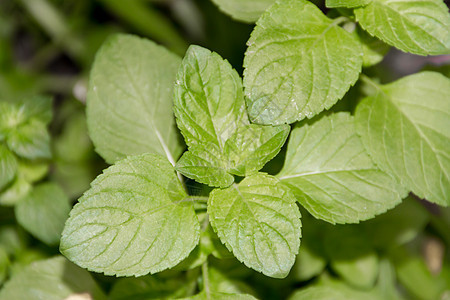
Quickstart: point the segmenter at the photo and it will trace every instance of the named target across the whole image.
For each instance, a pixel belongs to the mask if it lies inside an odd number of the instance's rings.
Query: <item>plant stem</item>
[[[208,262],[207,260],[202,264],[202,268],[203,286],[207,299],[211,299],[209,283],[208,268]]]
[[[363,89],[363,91],[367,96],[371,96],[371,95],[380,93],[384,93],[382,89],[381,90],[381,85],[375,81],[373,79],[362,73],[361,73],[359,77],[362,82],[365,83],[368,88],[369,89]]]

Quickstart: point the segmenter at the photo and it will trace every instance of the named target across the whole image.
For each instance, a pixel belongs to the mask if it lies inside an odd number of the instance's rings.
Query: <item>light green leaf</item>
[[[249,267],[254,269],[268,276],[279,278],[285,277],[294,263],[300,244],[301,228],[300,213],[295,203],[295,199],[288,189],[281,185],[277,179],[271,176],[259,173],[245,178],[241,183],[222,190],[217,189],[212,192],[208,203],[208,212],[211,224],[221,240],[234,255],[239,260]]]
[[[209,283],[208,289],[213,292],[231,294],[250,294],[255,292],[242,280],[239,280],[235,277],[228,274],[222,270],[216,267],[209,266],[207,274],[208,274],[208,285]]]
[[[16,127],[20,124],[26,120],[23,114],[19,114],[19,108],[14,105],[8,102],[0,101],[0,141],[4,141],[7,135],[11,129]]]
[[[163,154],[174,165],[183,148],[178,137],[172,110],[172,97],[176,71],[180,63],[180,59],[169,51],[151,41],[133,36],[121,34],[107,40],[97,54],[90,77],[89,89],[87,99],[87,117],[89,132],[97,151],[107,162],[112,163],[127,156],[149,152]]]
[[[0,136],[7,134],[7,132],[14,129],[32,119],[37,120],[47,125],[52,120],[52,102],[51,98],[43,96],[32,96],[16,102],[0,102]]]
[[[32,161],[20,159],[19,161],[18,159],[18,174],[27,181],[31,183],[38,181],[44,177],[48,172],[49,168],[49,166],[48,162],[36,161]]]
[[[264,126],[252,124],[240,128],[235,133],[226,143],[224,151],[227,158],[230,163],[229,172],[232,174],[240,176],[245,176],[259,170],[269,161],[277,155],[287,138],[290,129],[288,125],[274,126]]]
[[[60,249],[62,253],[75,263],[92,271],[103,272],[107,275],[128,276],[136,276],[155,273],[174,266],[188,256],[199,240],[200,232],[199,223],[191,202],[184,200],[187,196],[169,162],[162,156],[152,153],[128,157],[105,170],[103,174],[93,181],[91,189],[84,194],[72,211],[63,232]]]
[[[87,294],[84,296],[90,299],[102,300],[107,298],[106,297],[88,272],[74,265],[60,255],[49,259],[37,261],[24,268],[22,271],[14,275],[4,286],[0,291],[0,300],[31,300],[55,300],[68,299],[69,296],[76,294]]]
[[[234,177],[226,171],[226,165],[219,161],[212,151],[212,147],[199,148],[191,146],[189,151],[185,152],[176,165],[176,169],[181,173],[187,177],[195,180],[198,182],[206,184],[210,186],[223,187],[221,188],[227,187],[234,182]]]
[[[66,219],[68,218],[71,207],[68,197],[64,193],[62,189],[57,185],[53,183],[45,183],[37,186],[22,200],[18,202],[15,208],[15,213],[18,223],[34,236],[48,245],[53,245],[58,244]]]
[[[420,197],[441,205],[450,205],[450,130],[450,80],[439,73],[429,72],[422,72],[401,79],[385,86],[380,87],[375,95],[368,97],[359,104],[356,111],[356,127],[368,152],[380,168],[397,177],[405,187]]]
[[[372,0],[368,5],[357,9],[354,12],[357,20],[362,27],[371,34],[381,39],[387,43],[403,51],[421,55],[429,55],[450,54],[450,16],[448,12],[448,8],[442,0],[423,0],[419,1],[399,0],[395,1],[389,0]]]
[[[341,7],[352,8],[364,6],[370,3],[373,0],[326,0],[326,7],[331,8]]]
[[[30,121],[25,123],[10,131],[7,137],[7,144],[9,148],[19,156],[29,159],[47,159],[51,158],[50,141],[50,136],[44,123],[36,119],[31,119]]]
[[[174,109],[177,123],[186,141],[187,147],[198,146],[208,148],[205,143],[213,145],[222,150],[226,142],[233,134],[241,124],[248,124],[241,80],[238,74],[227,61],[223,59],[217,54],[199,46],[191,46],[188,50],[179,69],[175,86]]]
[[[0,143],[0,191],[8,184],[13,180],[16,174],[18,166],[17,161],[14,155],[9,151],[7,147]]]
[[[381,62],[391,47],[379,39],[374,37],[370,35],[359,27],[356,27],[354,33],[360,41],[362,45],[363,55],[363,67],[368,67],[372,66]]]
[[[296,262],[293,267],[291,272],[296,280],[301,281],[305,281],[310,279],[320,274],[324,269],[327,263],[324,258],[320,256],[307,246],[305,244],[305,240],[303,239],[298,255],[297,254]]]
[[[290,187],[299,201],[313,216],[331,223],[354,223],[371,218],[399,204],[404,194],[391,176],[378,169],[367,154],[360,139],[356,133],[353,117],[346,113],[337,113],[323,118],[311,125],[306,124],[293,130],[287,147],[286,161],[283,168],[277,176],[282,182]]]
[[[234,19],[241,21],[250,23],[254,23],[267,8],[275,2],[275,0],[212,0],[223,12],[229,15]]]
[[[265,163],[271,159],[277,154],[284,143],[289,132],[289,126],[285,125],[277,127],[254,125],[250,124],[247,115],[240,77],[227,61],[223,60],[219,55],[199,46],[190,46],[177,76],[177,83],[175,88],[174,109],[177,120],[177,124],[183,135],[189,148],[177,164],[177,170],[188,177],[211,186],[227,187],[235,180],[230,174],[242,176],[254,173],[263,167]]]
[[[212,242],[211,237],[212,230],[209,225],[201,227],[200,240],[198,244],[189,255],[189,256],[174,268],[171,270],[176,271],[181,271],[190,270],[199,267],[207,261],[208,257],[212,252],[214,250],[214,246]],[[199,220],[200,224],[208,224],[207,216],[206,211],[197,211],[197,216]],[[201,204],[206,204],[205,202]]]
[[[12,183],[0,194],[0,204],[7,206],[12,206],[25,197],[32,189],[32,185],[26,180],[21,176],[16,176]]]
[[[277,3],[270,7],[267,11],[259,20],[248,42],[249,46],[244,58],[244,85],[250,119],[254,122],[264,124],[275,124],[290,123],[306,118],[310,118],[335,104],[357,80],[362,67],[362,51],[360,41],[338,25],[345,19],[330,20],[313,4],[305,0],[286,0]]]

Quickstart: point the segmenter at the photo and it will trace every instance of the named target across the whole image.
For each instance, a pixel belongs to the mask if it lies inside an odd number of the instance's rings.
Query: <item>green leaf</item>
[[[342,282],[328,279],[318,284],[310,285],[305,288],[298,290],[292,294],[289,298],[289,300],[358,300],[362,299],[371,300],[386,300],[376,290],[364,291],[353,289],[346,285]]]
[[[244,85],[250,119],[254,122],[264,124],[275,124],[290,123],[306,118],[310,118],[335,104],[357,80],[362,67],[362,51],[360,43],[354,36],[338,26],[344,19],[339,18],[334,21],[328,18],[313,4],[305,0],[286,0],[277,3],[270,7],[267,11],[259,20],[248,42],[249,46],[244,58]]]
[[[275,2],[275,0],[212,0],[223,12],[229,15],[234,19],[241,21],[250,23],[254,23],[267,8]]]
[[[285,142],[291,127],[286,125],[278,126],[264,126],[252,124],[239,128],[231,138],[226,142],[224,152],[230,163],[229,173],[240,176],[245,176],[259,170],[269,161],[276,156]]]
[[[431,273],[429,268],[426,263],[422,254],[418,253],[409,253],[405,248],[397,248],[395,252],[392,255],[391,259],[394,263],[396,268],[396,272],[398,280],[402,285],[414,298],[428,300],[441,299],[445,299],[444,296],[449,290],[450,266],[447,261],[443,261],[442,270],[437,274]]]
[[[199,148],[191,146],[189,151],[185,152],[176,165],[176,169],[181,173],[187,177],[210,186],[223,187],[221,188],[227,187],[234,182],[234,177],[226,171],[226,166],[220,161],[217,158],[211,150],[211,147]]]
[[[368,5],[357,9],[354,12],[357,20],[362,27],[371,34],[381,39],[387,43],[403,51],[421,55],[431,55],[450,54],[450,16],[448,12],[448,8],[442,0],[428,0],[414,1],[402,0],[398,1],[378,0],[372,0]]]
[[[89,132],[97,151],[107,162],[112,163],[127,156],[149,152],[161,154],[167,157],[173,165],[183,149],[178,137],[172,110],[172,94],[176,71],[180,62],[179,57],[151,41],[133,36],[121,34],[114,36],[106,41],[97,54],[90,76],[89,89],[87,99],[87,117]]]
[[[305,281],[310,279],[320,274],[324,269],[326,265],[326,262],[324,258],[320,256],[307,246],[305,244],[305,240],[303,237],[302,245],[297,256],[296,261],[293,267],[291,272],[297,281]]]
[[[50,141],[50,136],[46,128],[46,124],[36,119],[31,119],[29,122],[25,123],[10,131],[7,137],[7,144],[9,148],[19,156],[29,159],[47,159],[51,158]]]
[[[365,233],[360,226],[352,225],[345,226],[335,226],[333,229],[326,231],[324,243],[326,252],[329,259],[331,268],[348,283],[353,286],[360,289],[369,289],[373,287],[377,278],[378,272],[378,257],[374,249],[372,249],[368,239],[366,238]]]
[[[207,271],[208,277],[208,287],[210,291],[219,293],[234,294],[249,294],[254,293],[250,287],[242,280],[237,280],[235,276],[231,276],[222,270],[216,267],[209,266]]]
[[[326,7],[331,8],[341,7],[352,8],[364,6],[370,3],[373,0],[326,0],[326,4],[325,2]]]
[[[43,96],[32,96],[16,102],[0,102],[0,136],[5,134],[10,131],[32,119],[37,120],[47,125],[52,120],[52,102],[51,98]]]
[[[360,41],[362,45],[363,55],[363,67],[369,67],[377,64],[383,60],[384,56],[389,52],[390,46],[386,44],[382,41],[370,35],[359,27],[356,27],[354,33]]]
[[[450,97],[450,80],[439,73],[429,72],[423,72],[408,76],[390,84],[380,87],[375,95],[368,97],[359,104],[356,111],[356,127],[368,152],[379,167],[387,172],[396,176],[406,188],[420,197],[441,205],[450,205],[450,160],[448,152],[450,148]]]
[[[408,197],[402,201],[402,203],[395,208],[375,218],[361,224],[365,231],[372,245],[376,246],[379,249],[389,249],[394,248],[411,241],[419,235],[430,221],[429,214],[426,208],[421,205],[417,200],[411,197]]]
[[[1,248],[3,249],[11,256],[17,257],[27,249],[28,243],[29,235],[20,227],[16,225],[2,225],[0,228],[0,240]]]
[[[68,197],[64,193],[62,189],[57,185],[53,183],[45,183],[37,186],[22,200],[15,206],[15,213],[18,223],[34,236],[48,245],[54,245],[58,244],[66,219],[68,218],[71,207]]]
[[[184,175],[197,181],[211,186],[228,187],[234,180],[233,175],[245,176],[256,172],[278,153],[285,141],[289,132],[289,126],[285,125],[276,127],[256,125],[251,125],[247,116],[241,81],[240,77],[227,61],[223,60],[219,55],[199,46],[190,46],[177,76],[177,83],[175,88],[174,109],[177,120],[177,124],[183,135],[189,148],[177,164],[177,170]]]
[[[31,264],[15,275],[8,281],[0,291],[0,300],[26,300],[35,299],[58,300],[65,299],[76,294],[88,294],[84,296],[98,300],[106,299],[106,297],[88,272],[74,265],[61,256],[57,256],[49,259],[37,261]]]
[[[84,194],[72,211],[63,232],[60,249],[62,253],[75,263],[92,271],[103,272],[107,275],[128,276],[138,276],[161,271],[174,266],[187,257],[199,240],[200,232],[199,223],[191,202],[184,200],[187,196],[168,160],[158,154],[148,154],[128,157],[105,170],[103,174],[93,181],[91,189]]]
[[[0,144],[0,191],[8,184],[13,180],[16,174],[18,166],[17,161],[14,155],[9,151],[7,147],[2,144]]]
[[[311,125],[306,124],[293,130],[287,147],[286,161],[283,168],[277,176],[283,183],[289,186],[299,201],[313,216],[331,223],[354,223],[371,218],[399,204],[404,194],[391,176],[378,169],[367,154],[360,139],[356,133],[353,117],[346,113],[337,113],[323,118]]]
[[[20,113],[23,113],[24,117],[28,120],[34,118],[35,118],[47,125],[49,124],[52,119],[52,99],[51,97],[36,95],[37,96],[32,96],[19,101],[18,105]]]
[[[47,162],[37,161],[32,161],[26,160],[20,159],[22,160],[18,160],[18,175],[28,182],[32,183],[38,181],[43,178],[47,174],[49,169],[49,165]]]
[[[212,192],[208,203],[208,212],[211,224],[221,240],[234,255],[239,260],[249,267],[254,269],[268,276],[279,278],[285,277],[294,263],[300,244],[301,228],[300,213],[295,203],[295,199],[288,189],[281,185],[277,179],[271,176],[260,173],[245,178],[241,183],[222,190],[217,189]]]
[[[215,292],[211,292],[207,293],[206,291],[203,291],[198,294],[194,296],[186,298],[181,298],[184,300],[208,300],[212,299],[219,300],[256,300],[256,298],[250,295],[246,294],[232,294]]]
[[[4,248],[2,247],[0,247],[0,286],[2,286],[4,282],[8,275],[8,269],[10,264],[10,260],[9,259],[8,254]]]
[[[138,300],[161,299],[174,299],[182,297],[186,295],[192,284],[191,280],[189,281],[185,278],[180,276],[167,278],[164,278],[153,275],[148,275],[143,277],[133,278],[124,278],[117,281],[114,285],[109,295],[109,299],[114,300]]]
[[[212,252],[214,248],[211,238],[212,229],[208,226],[202,226],[200,236],[200,240],[198,244],[186,259],[184,260],[173,269],[175,271],[181,271],[190,270],[196,268],[200,266],[207,261],[208,257]],[[200,224],[208,224],[207,216],[206,211],[197,212],[197,214]]]
[[[21,176],[16,176],[12,183],[0,194],[0,204],[7,206],[12,206],[25,197],[32,189],[32,185],[26,180]]]

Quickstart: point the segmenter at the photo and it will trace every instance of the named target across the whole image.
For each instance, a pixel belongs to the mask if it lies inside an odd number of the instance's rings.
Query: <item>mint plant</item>
[[[50,136],[47,127],[52,118],[52,101],[49,97],[35,96],[15,102],[0,101],[0,133],[1,141],[0,145],[1,161],[0,192],[0,204],[4,206],[13,206],[17,222],[38,239],[49,245],[59,244],[60,235],[70,209],[69,199],[58,185],[52,182],[33,184],[44,178],[47,174],[51,157]]]
[[[405,248],[428,223],[449,243],[447,210],[442,209],[443,217],[434,218],[412,199],[417,197],[444,207],[449,205],[449,178],[450,78],[436,72],[425,71],[388,83],[375,77],[369,68],[382,60],[391,46],[418,55],[450,54],[450,16],[443,0],[412,1],[325,1],[326,11],[305,0],[213,1],[221,10],[238,20],[256,23],[247,45],[242,76],[219,54],[200,46],[191,45],[182,58],[152,41],[127,34],[114,35],[106,41],[98,52],[91,71],[87,99],[87,124],[95,149],[111,166],[95,179],[73,208],[62,232],[59,251],[71,261],[87,270],[112,276],[129,277],[113,283],[98,274],[112,299],[167,298],[214,299],[254,299],[253,295],[279,298],[281,294],[271,295],[270,290],[285,290],[290,299],[320,299],[326,297],[349,299],[401,299],[397,281],[414,296],[421,299],[438,299],[445,294],[449,267],[443,264],[441,277],[433,277],[422,259]],[[51,156],[47,126],[51,118],[48,98],[16,104],[0,102],[0,203],[13,205],[18,223],[35,237],[48,245],[56,245],[69,208],[67,197],[54,183],[41,183],[33,189],[31,183],[46,176]],[[55,298],[86,292],[96,299],[105,297],[89,274],[58,256],[26,267],[27,272],[17,273],[0,293],[0,299],[33,297],[20,291],[21,282],[30,282],[30,287],[38,289],[44,284],[31,281],[35,274],[48,274],[53,285],[63,287]],[[83,289],[64,280],[65,267],[84,279]],[[264,275],[254,275],[258,292],[236,275],[253,270]],[[56,155],[63,157],[75,147],[62,143],[56,145]],[[8,263],[8,253],[0,246],[0,269]],[[109,5],[117,12],[122,12],[120,2],[112,1]],[[287,278],[277,284],[265,277]],[[140,1],[134,1],[134,9],[140,10]],[[294,291],[300,281],[307,286]],[[84,161],[81,156],[70,162]]]
[[[208,288],[208,257],[221,246],[211,246],[215,234],[231,253],[246,266],[271,277],[285,278],[293,265],[300,246],[301,228],[299,204],[315,217],[333,224],[359,223],[395,207],[410,193],[444,206],[449,206],[448,148],[450,141],[446,128],[450,128],[450,80],[437,72],[421,72],[383,86],[361,73],[362,67],[377,63],[387,47],[378,38],[402,50],[422,55],[450,53],[450,18],[444,5],[438,1],[413,2],[405,4],[382,1],[327,1],[327,6],[340,8],[329,14],[339,15],[332,19],[323,14],[314,4],[300,0],[277,1],[259,19],[249,41],[245,56],[243,81],[229,63],[217,54],[199,46],[191,46],[182,59],[150,41],[127,35],[117,35],[109,39],[98,52],[91,74],[87,104],[89,132],[98,153],[113,165],[97,178],[72,211],[62,234],[60,251],[72,261],[89,270],[115,276],[140,276],[173,268],[187,258],[187,269],[202,267],[204,287],[198,298],[226,297]],[[322,112],[333,107],[359,79],[370,88],[368,96],[358,104],[353,116],[347,112]],[[268,174],[260,170],[277,155],[290,134],[284,165],[278,174]],[[210,187],[209,196],[188,195],[183,176]],[[338,273],[352,281],[352,270],[341,264],[334,264]],[[294,295],[293,299],[329,292],[310,289]],[[354,279],[355,285],[371,286],[376,278],[374,273],[365,280]],[[196,246],[203,254],[192,261],[190,254]],[[177,131],[177,126],[187,146],[186,152]],[[369,260],[368,265],[377,265],[376,261]],[[291,130],[288,124],[298,121]],[[322,114],[310,121],[301,121]]]

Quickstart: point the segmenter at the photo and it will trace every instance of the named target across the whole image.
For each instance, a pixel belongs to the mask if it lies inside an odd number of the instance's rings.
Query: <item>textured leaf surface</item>
[[[447,7],[442,0],[423,0],[419,1],[399,0],[373,0],[366,6],[359,8],[354,11],[357,20],[365,30],[383,40],[387,43],[403,51],[421,55],[429,55],[450,54],[450,15]]]
[[[22,200],[15,206],[15,212],[18,223],[40,240],[49,245],[54,245],[58,243],[66,220],[68,218],[71,207],[68,198],[60,187],[52,183],[46,183],[37,186]]]
[[[133,36],[120,34],[108,39],[97,54],[90,76],[89,90],[87,98],[87,118],[90,135],[98,152],[107,162],[112,163],[127,156],[150,152],[165,155],[173,165],[183,149],[178,137],[172,110],[173,84],[175,80],[175,74],[180,62],[179,57],[150,41]]]
[[[333,223],[354,223],[371,218],[399,204],[403,196],[393,178],[377,168],[365,150],[361,141],[356,132],[353,117],[346,113],[338,113],[321,119],[312,125],[304,125],[293,130],[288,144],[285,165],[277,176],[282,182],[290,187],[301,204],[315,217]]]
[[[144,154],[123,159],[109,168],[91,184],[91,189],[85,193],[71,212],[62,235],[61,252],[71,260],[81,266],[97,272],[103,272],[108,275],[127,276],[135,276],[158,272],[174,266],[187,256],[199,241],[199,223],[191,202],[184,201],[186,195],[179,182],[173,168],[164,157],[154,154]]]
[[[352,8],[357,7],[364,6],[371,2],[373,0],[326,0],[326,5],[328,8],[343,7]]]
[[[17,161],[13,154],[9,151],[7,147],[0,143],[0,191],[9,183],[11,182],[16,174],[17,168]]]
[[[300,244],[301,228],[300,213],[295,203],[295,199],[288,189],[281,185],[277,179],[271,176],[263,174],[256,174],[246,178],[240,183],[223,190],[215,190],[211,193],[208,205],[208,211],[211,223],[221,240],[236,257],[247,266],[272,277],[279,278],[285,277],[294,263]]]
[[[186,55],[177,76],[177,83],[175,88],[174,109],[178,126],[182,133],[189,148],[177,164],[177,170],[186,176],[208,185],[223,187],[229,186],[234,180],[230,174],[242,176],[254,173],[263,167],[265,163],[276,155],[287,138],[289,127],[285,125],[276,127],[256,125],[249,125],[240,77],[227,61],[222,59],[219,55],[199,46],[191,46]]]
[[[214,153],[208,152],[212,148],[203,148],[197,149],[197,147],[191,147],[189,151],[185,152],[176,165],[177,171],[178,171],[187,177],[210,186],[223,187],[221,188],[227,187],[234,182],[234,177],[227,172],[227,167],[222,161],[218,160]]]
[[[362,50],[359,41],[353,36],[338,25],[341,20],[332,20],[328,18],[313,4],[305,0],[286,0],[277,3],[270,7],[257,23],[248,43],[249,46],[244,58],[244,85],[250,119],[254,122],[265,124],[274,124],[291,123],[306,117],[310,118],[335,104],[357,80],[362,64]]]
[[[255,22],[266,9],[276,1],[274,0],[212,0],[222,11],[229,15],[233,18],[237,20],[251,23]]]
[[[66,299],[69,295],[87,293],[92,299],[101,300],[106,299],[106,297],[88,272],[76,266],[60,255],[49,259],[37,261],[25,267],[21,272],[14,275],[3,287],[0,291],[0,300],[28,300],[32,299],[41,300],[57,300]]]
[[[377,94],[366,99],[358,105],[356,115],[357,129],[368,152],[380,168],[396,176],[406,188],[412,191],[420,197],[442,205],[450,205],[450,130],[450,80],[439,73],[429,72],[424,72],[409,76],[380,88]]]

